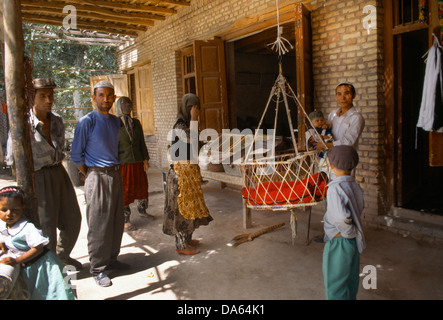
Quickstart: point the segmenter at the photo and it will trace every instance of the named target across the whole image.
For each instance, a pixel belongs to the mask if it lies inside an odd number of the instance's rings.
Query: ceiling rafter
[[[118,27],[119,26],[111,25],[103,26],[103,23],[99,23],[90,21],[87,22],[77,21],[77,27],[81,29],[89,30],[93,30],[97,31],[110,33],[121,34],[132,36],[138,36],[138,31],[133,31],[129,29],[130,27],[126,25]],[[63,21],[59,19],[50,17],[23,15],[22,18],[23,22],[42,24],[47,24],[59,26],[63,26]]]
[[[99,14],[91,13],[83,13],[78,15],[78,16],[82,22],[85,18],[89,18],[94,20],[98,20],[102,22],[114,22],[126,24],[128,23],[128,19],[115,15],[112,17],[107,17]],[[35,7],[31,9],[26,7],[22,9],[22,13],[25,15],[29,13],[31,15],[37,12],[43,13],[54,14],[58,18],[62,20],[66,14],[57,9],[48,8],[42,9]],[[147,19],[143,19],[131,18],[131,25],[152,26],[154,25],[154,21]]]
[[[42,8],[41,3],[37,3],[33,1],[27,0],[21,0],[22,10],[29,11],[34,11],[38,10],[41,12],[47,12],[47,10],[58,10],[61,14],[63,11],[63,9],[68,3],[59,1],[55,2],[51,2],[50,8],[49,6],[43,7]],[[113,17],[123,15],[111,9],[81,5],[76,4],[75,7],[78,13],[81,17],[85,13],[92,13],[102,15],[106,18],[107,17]],[[131,19],[137,19],[160,20],[165,20],[165,16],[155,14],[132,12],[125,12],[124,16],[129,24]]]
[[[75,5],[75,3],[79,3],[84,4],[91,5],[93,8],[97,6],[119,10],[147,12],[162,14],[174,14],[178,12],[174,9],[163,7],[144,4],[123,2],[119,1],[94,0],[77,0],[75,1],[66,1],[67,4]],[[147,3],[150,1],[144,1]]]
[[[63,9],[70,4],[75,7],[77,27],[80,30],[88,30],[101,32],[111,34],[117,34],[135,37],[140,33],[145,32],[151,27],[155,25],[155,22],[165,20],[168,16],[176,14],[179,9],[191,6],[191,0],[21,0],[23,22],[51,25],[62,26],[64,19],[68,13],[63,13]]]

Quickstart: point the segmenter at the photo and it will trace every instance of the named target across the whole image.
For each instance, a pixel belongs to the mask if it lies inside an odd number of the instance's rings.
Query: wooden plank
[[[119,2],[99,0],[79,0],[75,1],[87,5],[92,5],[91,10],[92,12],[96,6],[110,8],[116,10],[138,11],[141,12],[148,12],[160,14],[174,14],[178,11],[169,8],[150,5],[139,4],[135,4]],[[41,6],[47,6],[47,2],[40,2]]]
[[[96,31],[80,30],[71,30],[73,29],[66,30],[63,28],[57,28],[57,30],[50,29],[46,26],[42,27],[32,24],[23,24],[23,28],[37,31],[46,32],[50,33],[55,32],[58,34],[62,34],[77,35],[86,37],[90,37],[100,39],[118,40],[126,42],[132,41],[135,39],[126,35],[118,35],[106,33],[101,33]]]
[[[299,100],[308,115],[313,109],[313,82],[312,59],[312,49],[311,22],[310,13],[302,3],[297,3],[295,7],[295,40],[296,62],[297,86],[297,95]],[[298,112],[298,149],[302,151],[306,150],[306,142],[305,135],[306,129],[305,116],[303,112],[300,108],[297,108]]]
[[[443,165],[443,133],[435,132],[430,132],[429,139],[429,165],[432,167],[442,167]]]
[[[394,50],[394,37],[392,32],[393,26],[393,3],[389,0],[384,0],[383,3],[385,11],[384,20],[384,35],[385,39],[384,44],[384,76],[385,88],[384,92],[385,108],[385,149],[385,157],[386,193],[387,208],[389,208],[396,205],[396,194],[397,178],[395,174],[396,162],[395,137],[396,139],[395,114],[395,73]]]
[[[130,25],[130,19],[126,23],[109,23],[105,21],[89,21],[77,19],[77,27],[93,27],[98,29],[107,30],[118,30],[138,32],[146,31],[148,27],[142,26],[139,27],[134,25]],[[41,15],[25,13],[22,15],[23,21],[39,23],[48,24],[59,25],[63,25],[63,19],[51,16],[47,16]]]
[[[77,21],[87,19],[93,19],[105,22],[114,22],[127,24],[129,23],[132,25],[153,26],[155,22],[150,19],[133,17],[129,18],[125,16],[114,13],[114,16],[105,16],[97,13],[77,12]],[[28,7],[22,7],[22,15],[31,14],[36,12],[40,14],[45,13],[58,16],[62,19],[67,15],[58,9],[54,8]]]
[[[236,186],[243,186],[243,177],[239,176],[230,175],[222,172],[216,172],[201,170],[201,174],[203,178],[212,180],[220,182],[223,184],[228,184]],[[242,198],[242,218],[243,228],[247,229],[252,227],[252,210],[247,207],[246,201]]]
[[[129,12],[120,13],[113,10],[100,7],[93,7],[85,5],[75,4],[76,9],[78,14],[82,12],[93,12],[97,14],[110,17],[121,16],[129,20],[133,18],[137,19],[165,20],[165,16],[154,14],[145,13]],[[47,4],[42,4],[41,2],[37,2],[30,0],[24,0],[21,2],[22,6],[22,10],[29,10],[33,7],[44,12],[45,8],[47,8]],[[51,2],[51,8],[58,9],[60,13],[67,4],[65,2]]]
[[[238,20],[230,26],[217,31],[217,34],[220,35],[223,40],[228,41],[234,41],[269,28],[273,27],[277,25],[276,14],[276,10],[272,10],[271,12],[266,13],[255,16],[249,16],[242,19]],[[291,4],[280,9],[280,23],[283,24],[290,21],[294,21],[294,9],[295,5]]]

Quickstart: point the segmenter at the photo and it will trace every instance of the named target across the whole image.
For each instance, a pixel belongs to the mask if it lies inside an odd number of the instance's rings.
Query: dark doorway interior
[[[228,76],[229,98],[231,121],[231,128],[246,129],[255,129],[258,125],[269,98],[270,93],[279,72],[279,58],[276,52],[271,50],[269,44],[274,42],[277,37],[277,28],[274,27],[263,31],[228,44]],[[296,91],[295,33],[294,22],[283,24],[283,36],[294,46],[290,51],[284,55],[282,61],[283,73],[294,91]],[[290,136],[289,124],[283,102],[281,103],[278,116],[277,135],[286,137]],[[275,110],[275,102],[271,104],[261,128],[265,130],[274,128]],[[297,129],[297,109],[294,102],[289,98],[289,102],[294,129]]]
[[[398,192],[398,206],[419,211],[443,215],[443,198],[441,192],[441,184],[443,180],[443,167],[429,167],[429,133],[416,128],[421,102],[425,72],[425,65],[423,61],[423,55],[429,50],[427,29],[403,34],[401,40],[401,77],[402,89],[400,93],[401,97],[401,140],[401,187]]]

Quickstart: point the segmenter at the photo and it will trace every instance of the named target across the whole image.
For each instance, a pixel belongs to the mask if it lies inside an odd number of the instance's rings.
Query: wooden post
[[[27,113],[28,109],[25,99],[24,51],[24,40],[22,27],[21,8],[20,0],[10,0],[6,1],[2,1],[4,42],[5,46],[4,55],[5,64],[4,69],[9,121],[13,147],[13,153],[16,170],[16,177],[17,185],[23,188],[27,196],[27,206],[28,218],[38,227],[40,227],[35,189],[35,182],[33,161],[30,136],[30,131]]]

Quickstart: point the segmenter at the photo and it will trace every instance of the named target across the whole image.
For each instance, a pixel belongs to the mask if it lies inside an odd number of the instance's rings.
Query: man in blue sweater
[[[88,235],[87,235],[90,260],[90,271],[97,284],[104,287],[113,285],[107,273],[111,269],[127,269],[129,266],[116,260],[120,250],[124,227],[123,194],[119,160],[118,155],[118,139],[121,122],[119,118],[109,113],[115,100],[114,87],[109,81],[101,81],[94,86],[93,100],[96,104],[96,109],[80,119],[76,127],[71,150],[71,159],[85,176],[85,193],[87,208]]]

